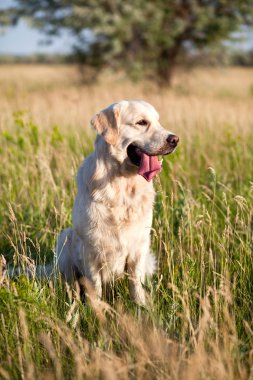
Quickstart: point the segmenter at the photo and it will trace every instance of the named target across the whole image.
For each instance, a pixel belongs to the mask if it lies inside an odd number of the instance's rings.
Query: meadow
[[[148,297],[147,307],[138,307],[130,301],[126,278],[105,290],[101,302],[90,297],[83,304],[77,284],[70,286],[62,281],[57,272],[54,279],[26,278],[23,274],[18,278],[3,277],[0,268],[0,379],[7,379],[174,379],[182,380],[209,379],[253,379],[253,93],[253,69],[229,68],[201,68],[186,72],[177,72],[171,89],[160,89],[150,82],[132,83],[121,74],[104,73],[97,82],[89,86],[81,84],[75,66],[1,65],[0,70],[0,224],[0,252],[11,266],[28,267],[32,271],[36,265],[53,262],[55,255],[55,242],[60,229],[71,225],[71,211],[76,191],[75,176],[82,159],[92,151],[95,134],[89,129],[89,121],[95,112],[118,100],[125,99],[145,99],[157,108],[163,126],[180,136],[180,145],[174,154],[165,158],[162,173],[154,181],[157,192],[152,231],[152,246],[158,262],[157,274],[145,286]]]

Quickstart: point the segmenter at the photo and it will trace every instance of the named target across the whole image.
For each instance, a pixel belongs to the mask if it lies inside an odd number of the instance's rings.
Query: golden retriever
[[[97,133],[94,152],[85,159],[78,172],[77,179],[78,190],[73,209],[73,227],[62,231],[59,237],[57,247],[58,261],[60,270],[67,280],[83,277],[92,284],[99,298],[102,294],[102,284],[121,276],[126,269],[128,273],[131,298],[138,304],[145,304],[145,293],[142,285],[146,276],[150,276],[155,270],[155,259],[150,250],[150,233],[152,222],[152,210],[155,194],[152,182],[152,178],[161,170],[162,162],[158,160],[158,155],[166,155],[172,152],[178,144],[179,138],[166,130],[160,125],[159,116],[154,107],[146,102],[137,100],[123,100],[108,107],[94,116],[91,121],[91,125]]]

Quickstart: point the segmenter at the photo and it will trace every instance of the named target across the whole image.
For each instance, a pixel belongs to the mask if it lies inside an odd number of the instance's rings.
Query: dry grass
[[[1,125],[12,124],[12,111],[28,110],[36,124],[45,128],[50,128],[54,123],[64,128],[75,127],[79,129],[87,127],[92,114],[103,107],[120,99],[145,99],[151,103],[158,109],[165,124],[175,128],[180,128],[180,133],[186,129],[190,131],[199,124],[207,123],[207,126],[213,123],[213,115],[218,123],[242,123],[245,128],[249,125],[252,103],[253,69],[208,69],[196,70],[189,73],[183,73],[175,78],[172,90],[162,90],[150,83],[140,83],[135,85],[119,75],[113,78],[109,74],[102,77],[97,84],[87,87],[79,85],[78,71],[75,67],[57,66],[14,66],[0,66],[1,104]]]
[[[127,98],[144,99],[155,105],[159,112],[164,126],[178,134],[181,140],[180,148],[165,162],[162,175],[156,180],[157,196],[153,223],[152,244],[159,263],[157,275],[146,285],[150,303],[146,309],[139,308],[131,303],[125,280],[117,284],[114,290],[107,289],[102,302],[95,302],[92,294],[85,304],[81,302],[78,288],[62,284],[58,276],[53,282],[22,278],[14,280],[0,278],[0,337],[2,344],[0,350],[0,378],[7,379],[80,379],[84,378],[123,379],[135,378],[146,379],[252,379],[252,354],[253,332],[252,321],[253,291],[252,287],[253,271],[252,247],[253,199],[253,122],[252,69],[206,69],[178,74],[171,89],[161,90],[151,83],[133,84],[120,75],[104,74],[97,84],[87,87],[79,85],[77,72],[74,67],[58,66],[14,66],[0,66],[0,156],[1,160],[0,179],[0,220],[1,224],[0,251],[10,261],[34,268],[34,261],[53,261],[55,240],[60,229],[71,224],[71,210],[75,193],[75,174],[83,156],[92,150],[93,135],[88,128],[89,120],[96,111],[117,100]]]

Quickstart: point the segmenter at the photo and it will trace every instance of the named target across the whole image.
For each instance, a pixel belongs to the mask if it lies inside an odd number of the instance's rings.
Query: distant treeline
[[[34,54],[30,55],[0,55],[0,64],[14,64],[18,63],[23,64],[56,64],[77,63],[78,60],[73,56],[72,55],[52,54]]]
[[[245,52],[241,51],[221,50],[215,51],[201,51],[188,54],[183,54],[177,58],[177,65],[181,67],[204,66],[253,66],[253,50]],[[0,55],[0,64],[70,64],[77,64],[82,65],[79,56],[75,54],[69,54],[65,55],[61,54],[34,54],[30,55]]]

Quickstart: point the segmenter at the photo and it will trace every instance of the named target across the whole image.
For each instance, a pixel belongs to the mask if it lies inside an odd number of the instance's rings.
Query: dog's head
[[[161,169],[161,161],[158,160],[157,156],[170,154],[177,146],[179,139],[176,135],[164,129],[160,124],[159,119],[159,115],[152,105],[146,102],[137,100],[130,100],[132,101],[123,100],[108,107],[94,116],[91,121],[91,125],[102,138],[104,143],[108,145],[110,154],[120,165],[123,171],[131,173],[135,172],[141,175],[149,182]]]

